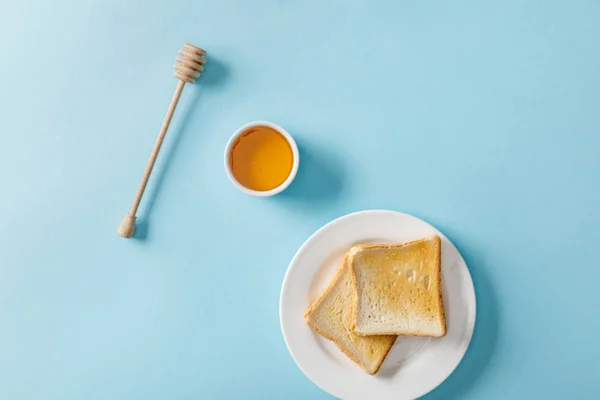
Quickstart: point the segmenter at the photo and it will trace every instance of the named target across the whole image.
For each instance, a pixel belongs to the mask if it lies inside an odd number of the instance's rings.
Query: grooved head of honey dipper
[[[179,51],[180,56],[175,57],[177,62],[175,65],[176,73],[175,71],[174,76],[182,81],[189,83],[194,83],[195,79],[199,77],[202,70],[204,70],[204,64],[206,63],[206,59],[204,58],[206,51],[190,44],[185,44],[183,49]]]

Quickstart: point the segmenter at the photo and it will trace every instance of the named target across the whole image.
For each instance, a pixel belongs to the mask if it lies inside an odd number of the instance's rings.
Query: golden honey
[[[284,135],[272,128],[265,126],[258,126],[249,129],[240,135],[232,147],[229,160],[232,174],[239,183],[249,189],[256,191],[268,191],[276,188],[285,182],[292,171],[294,159],[292,148]]]

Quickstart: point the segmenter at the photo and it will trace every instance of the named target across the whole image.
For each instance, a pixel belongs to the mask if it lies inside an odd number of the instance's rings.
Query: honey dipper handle
[[[185,84],[183,80],[178,80],[177,86],[167,112],[145,170],[141,181],[130,210],[117,230],[118,234],[126,238],[131,238],[133,235],[135,226],[136,214],[156,160],[172,118]]]
[[[179,81],[175,91],[159,133],[145,170],[139,187],[130,210],[129,214],[135,216],[140,203],[148,181],[155,163],[165,137],[172,118],[185,84],[183,81]]]

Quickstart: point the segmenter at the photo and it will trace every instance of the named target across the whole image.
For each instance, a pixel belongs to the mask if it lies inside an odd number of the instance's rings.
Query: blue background
[[[460,367],[428,399],[600,398],[600,307],[598,258],[600,211],[600,46],[600,2],[596,1],[320,1],[78,1],[8,0],[0,4],[0,364],[0,399],[330,399],[299,372],[288,353],[279,330],[278,303],[280,286],[289,261],[306,238],[327,221],[356,210],[380,208],[409,212],[434,224],[454,241],[471,268],[478,299],[477,325],[471,346]],[[226,178],[222,164],[224,146],[234,130],[246,122],[262,119],[278,122],[297,138],[302,156],[300,174],[287,192],[271,199],[252,198],[236,190]],[[175,55],[186,41],[207,49],[209,64],[198,84],[186,87],[140,210],[137,238],[121,239],[115,231],[130,204],[177,81],[172,76]]]

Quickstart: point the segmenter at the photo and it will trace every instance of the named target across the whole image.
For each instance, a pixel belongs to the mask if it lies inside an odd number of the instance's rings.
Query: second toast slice
[[[351,331],[350,327],[353,301],[355,293],[346,256],[326,290],[310,307],[305,316],[306,321],[311,328],[333,342],[350,358],[368,373],[375,374],[379,369],[396,339],[395,335],[365,337],[357,335]]]

